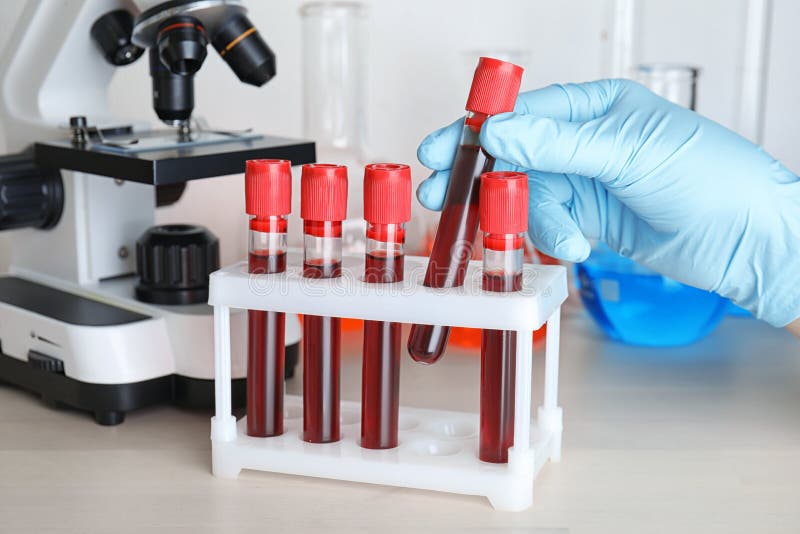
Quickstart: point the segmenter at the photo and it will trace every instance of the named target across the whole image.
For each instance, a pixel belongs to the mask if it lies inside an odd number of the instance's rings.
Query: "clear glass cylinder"
[[[636,81],[647,87],[656,94],[674,103],[692,110],[696,109],[697,80],[699,73],[699,69],[693,66],[658,63],[656,64],[643,64],[636,67]]]
[[[350,170],[362,169],[365,163],[365,64],[364,53],[366,49],[364,25],[368,11],[365,6],[357,2],[312,2],[301,7],[300,12],[303,22],[303,135],[316,143],[317,161],[346,165]],[[348,197],[348,218],[343,223],[343,247],[348,254],[362,254],[365,248],[362,196],[362,181],[353,179]]]
[[[304,112],[303,117],[304,135],[314,140],[317,144],[318,153],[324,154],[331,149],[348,151],[360,158],[364,140],[364,47],[363,24],[367,11],[362,4],[354,2],[316,2],[303,5],[300,10],[303,20],[303,54]]]

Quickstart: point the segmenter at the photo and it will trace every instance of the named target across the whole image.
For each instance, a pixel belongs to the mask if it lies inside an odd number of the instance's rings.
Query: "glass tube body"
[[[479,138],[480,129],[488,115],[469,112],[466,117],[459,146],[456,153],[445,198],[423,285],[436,288],[456,287],[463,284],[467,265],[471,257],[479,222],[479,197],[480,175],[493,169],[495,160],[481,148]],[[434,363],[441,357],[446,346],[450,327],[438,325],[412,325],[408,343],[408,350],[413,360],[424,363]]]
[[[283,408],[285,353],[285,313],[257,310],[248,310],[247,410],[247,432],[249,436],[263,437],[276,436],[283,433]],[[249,222],[248,271],[254,274],[267,274],[280,273],[286,271],[287,223],[285,216],[253,217]]]
[[[303,316],[303,439],[308,442],[317,443],[334,442],[340,440],[340,360],[341,326],[340,318],[309,315]],[[332,278],[341,276],[342,225],[340,221],[304,221],[304,266],[303,275],[308,278]]]
[[[674,103],[692,110],[696,110],[696,103],[697,81],[700,69],[691,66],[655,63],[639,65],[636,70],[636,80],[658,95]]]
[[[362,377],[362,410],[361,447],[373,449],[383,449],[397,447],[398,441],[399,387],[401,337],[401,323],[365,320],[364,326]],[[368,224],[367,233],[364,281],[368,283],[392,283],[402,281],[404,272],[404,224]]]
[[[480,431],[479,442],[479,457],[482,461],[505,464],[508,460],[508,449],[513,445],[515,382],[516,332],[499,330],[485,329],[482,334],[481,353]],[[488,234],[484,235],[484,250],[482,287],[484,291],[503,292],[519,291],[522,285],[523,252],[524,234]]]
[[[367,11],[364,6],[356,2],[316,3],[305,4],[300,10],[303,22],[303,127],[304,135],[315,140],[320,151],[324,152],[331,149],[347,150],[359,157],[364,141],[364,52],[363,23]]]
[[[315,140],[317,161],[333,161],[353,169],[363,167],[365,163],[366,125],[365,102],[365,23],[368,12],[367,7],[357,2],[312,2],[301,7],[303,42],[303,136]],[[342,249],[349,254],[362,254],[365,250],[361,181],[354,180],[349,185],[347,219],[343,222]]]

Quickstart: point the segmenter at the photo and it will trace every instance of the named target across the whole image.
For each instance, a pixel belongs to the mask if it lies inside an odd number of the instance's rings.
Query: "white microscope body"
[[[57,224],[50,229],[22,228],[3,233],[10,242],[10,277],[0,278],[10,285],[0,289],[0,381],[9,381],[40,394],[44,398],[92,411],[100,424],[117,424],[128,410],[165,400],[208,405],[213,404],[214,350],[211,308],[207,304],[161,305],[142,302],[135,298],[136,240],[155,223],[155,185],[66,169],[56,162],[63,185],[63,208]],[[67,137],[69,117],[85,116],[88,123],[101,126],[120,124],[110,114],[106,91],[116,67],[108,63],[90,36],[90,28],[100,16],[116,9],[136,9],[124,0],[92,0],[60,2],[33,0],[27,4],[5,51],[0,58],[0,119],[10,153],[24,150],[34,143]],[[246,377],[246,312],[232,315],[232,377]],[[287,320],[287,346],[299,343],[301,329],[295,316]],[[178,7],[192,8],[214,3],[224,7],[240,3],[219,1],[177,2]]]

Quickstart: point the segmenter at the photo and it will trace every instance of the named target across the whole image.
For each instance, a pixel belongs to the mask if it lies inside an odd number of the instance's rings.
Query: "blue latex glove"
[[[800,317],[800,180],[762,149],[720,125],[693,112],[664,100],[637,83],[625,80],[605,80],[582,84],[555,85],[519,95],[515,111],[490,118],[481,129],[481,145],[498,160],[497,168],[523,170],[530,176],[530,235],[535,246],[547,254],[576,263],[586,259],[591,249],[587,239],[600,239],[621,254],[676,280],[723,295],[774,325],[783,326]],[[441,209],[462,120],[429,135],[418,148],[419,161],[436,172],[418,188],[418,200],[429,209]]]

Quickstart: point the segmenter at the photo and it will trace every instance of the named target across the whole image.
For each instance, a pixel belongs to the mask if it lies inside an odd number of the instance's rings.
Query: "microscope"
[[[246,7],[238,0],[177,0],[167,1],[85,0],[65,2],[30,0],[0,60],[0,119],[11,155],[0,157],[0,231],[5,231],[11,250],[9,275],[0,276],[0,380],[30,391],[47,401],[91,412],[98,424],[119,425],[128,411],[163,402],[202,407],[213,405],[214,345],[211,308],[207,305],[209,273],[219,267],[219,240],[202,226],[191,224],[154,225],[156,208],[178,201],[188,181],[242,173],[247,159],[270,158],[289,159],[296,165],[315,161],[314,143],[239,131],[210,130],[194,119],[194,76],[203,65],[210,44],[242,82],[256,86],[266,84],[276,73],[275,56],[247,16]],[[106,91],[115,69],[135,61],[148,54],[154,112],[166,126],[151,130],[118,121],[110,114]],[[232,315],[232,367],[234,404],[245,404],[247,313]],[[300,336],[298,318],[286,317],[287,373],[293,372]]]

